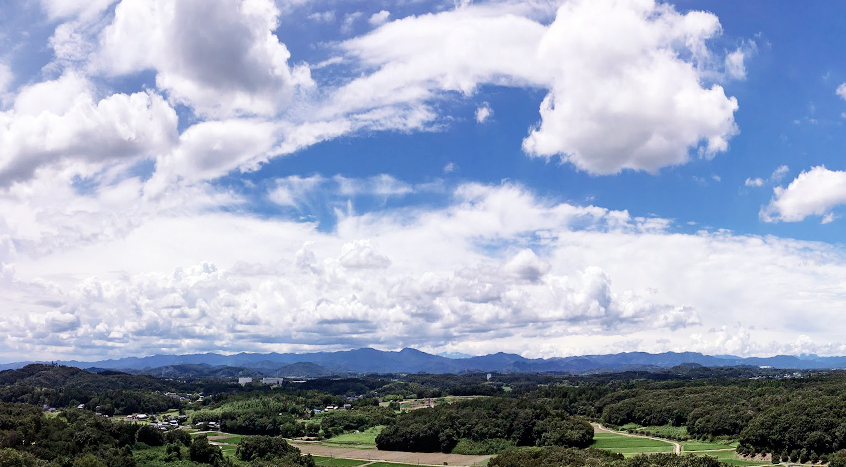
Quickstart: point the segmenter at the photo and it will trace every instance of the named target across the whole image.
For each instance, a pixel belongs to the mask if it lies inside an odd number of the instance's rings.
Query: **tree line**
[[[586,447],[592,443],[593,429],[587,421],[560,411],[552,410],[545,406],[529,400],[513,398],[481,398],[402,413],[376,437],[376,442],[378,449],[424,452],[452,452],[461,441],[480,442],[500,440],[496,447],[506,444],[517,446],[557,446]]]

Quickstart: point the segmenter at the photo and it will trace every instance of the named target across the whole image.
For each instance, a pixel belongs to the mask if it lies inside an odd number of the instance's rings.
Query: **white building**
[[[284,380],[284,378],[276,377],[265,377],[261,379],[263,384],[275,385],[282,384]]]
[[[239,377],[238,379],[238,383],[242,385],[242,386],[253,382],[253,378],[251,377]]]

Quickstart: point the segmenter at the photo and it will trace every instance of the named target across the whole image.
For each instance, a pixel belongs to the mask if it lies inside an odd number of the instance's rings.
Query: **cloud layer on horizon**
[[[800,339],[803,351],[827,354],[846,351],[831,329],[839,329],[840,309],[833,297],[845,293],[840,278],[846,271],[843,253],[823,244],[713,232],[674,234],[671,222],[656,218],[631,218],[628,213],[546,200],[520,186],[464,184],[451,188],[447,206],[435,209],[391,209],[341,216],[332,232],[319,232],[314,224],[281,219],[264,219],[219,208],[238,205],[243,200],[210,188],[170,194],[171,199],[140,200],[105,190],[96,195],[107,203],[86,204],[79,195],[71,213],[32,218],[35,229],[7,232],[2,243],[2,303],[8,318],[2,326],[4,355],[74,358],[218,350],[297,351],[373,346],[388,349],[406,347],[479,353],[507,350],[534,357],[633,350],[687,350],[754,355],[796,351]],[[118,212],[133,212],[132,225],[114,224]],[[127,181],[116,192],[139,187]],[[0,205],[4,212],[23,198]],[[346,197],[338,186],[336,197]]]

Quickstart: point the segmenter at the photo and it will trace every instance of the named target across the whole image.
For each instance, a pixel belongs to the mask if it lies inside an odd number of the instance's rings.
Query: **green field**
[[[328,439],[323,442],[327,444],[333,444],[357,446],[375,446],[375,439],[385,426],[376,426],[360,432],[349,432]]]
[[[213,441],[221,443],[232,444],[238,444],[244,436],[238,435],[233,435],[225,438],[215,439],[211,441]]]
[[[236,455],[238,447],[237,445],[223,445],[218,447],[220,448],[222,453],[226,456],[230,456],[234,457]]]
[[[741,466],[741,467],[748,466],[761,465],[768,464],[765,462],[757,461],[749,461],[738,459],[736,453],[733,451],[717,451],[719,452],[697,453],[693,454],[700,455],[707,455],[716,458],[722,462],[732,465]]]
[[[670,443],[658,440],[626,436],[612,433],[597,433],[594,437],[594,443],[590,447],[626,454],[650,453],[673,452],[674,446]]]
[[[688,432],[686,426],[678,426],[664,425],[662,426],[648,426],[635,428],[635,434],[639,434],[663,438],[680,439],[688,438]]]
[[[683,452],[694,451],[710,450],[723,449],[734,449],[735,447],[731,445],[718,443],[714,443],[703,441],[682,441],[680,443],[682,447]]]
[[[209,437],[218,436],[236,436],[226,433],[214,431],[204,432],[194,431],[189,433],[193,436],[194,435],[205,434]]]

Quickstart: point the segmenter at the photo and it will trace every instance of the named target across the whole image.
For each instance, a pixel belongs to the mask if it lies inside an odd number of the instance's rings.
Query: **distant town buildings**
[[[278,377],[265,377],[261,380],[263,384],[274,385],[278,385],[283,383],[284,382],[284,378]]]
[[[251,377],[239,377],[238,379],[238,383],[242,385],[242,386],[253,382],[253,378]]]

